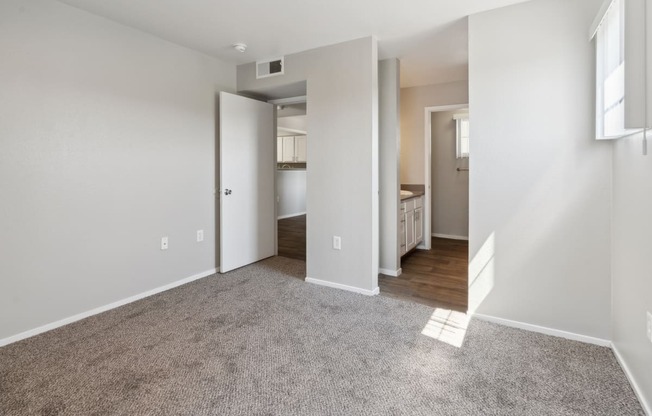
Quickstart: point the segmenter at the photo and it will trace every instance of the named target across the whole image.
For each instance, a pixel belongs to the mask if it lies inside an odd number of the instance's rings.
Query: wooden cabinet
[[[277,137],[277,162],[282,163],[306,163],[307,159],[307,136],[285,136],[283,137]]]
[[[402,201],[400,208],[399,221],[400,243],[399,251],[401,256],[414,248],[423,241],[423,196],[412,198]]]

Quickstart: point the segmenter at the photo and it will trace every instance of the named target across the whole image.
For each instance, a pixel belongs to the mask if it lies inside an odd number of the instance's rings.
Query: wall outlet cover
[[[341,237],[339,236],[333,236],[333,249],[337,250],[341,250]]]
[[[166,236],[161,238],[161,250],[167,250],[168,248],[168,237]]]
[[[196,235],[197,242],[202,242],[204,239],[204,231],[202,230],[198,230],[197,233],[197,237]]]

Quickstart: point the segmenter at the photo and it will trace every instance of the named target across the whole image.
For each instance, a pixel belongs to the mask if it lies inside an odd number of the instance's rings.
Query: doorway
[[[307,122],[307,104],[305,96],[300,96],[269,101],[276,105],[277,121],[277,131],[276,146],[277,150],[276,171],[277,219],[277,238],[278,256],[299,260],[306,262],[306,223],[307,213],[306,204],[308,155],[307,148],[309,144]]]
[[[468,185],[469,165],[468,104],[430,107],[424,108],[424,152],[425,158],[423,184],[402,184],[400,189],[408,191],[423,191],[423,242],[401,257],[401,273],[398,277],[380,276],[381,294],[407,299],[436,307],[462,312],[466,312],[468,307]]]

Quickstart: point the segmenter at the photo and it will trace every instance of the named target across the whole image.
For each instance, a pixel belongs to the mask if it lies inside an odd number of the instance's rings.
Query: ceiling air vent
[[[256,77],[257,79],[280,75],[284,74],[284,58],[283,57],[275,59],[264,61],[256,61]]]

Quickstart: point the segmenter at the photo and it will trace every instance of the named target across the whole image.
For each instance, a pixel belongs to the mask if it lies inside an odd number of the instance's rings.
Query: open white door
[[[271,104],[220,91],[219,106],[219,196],[220,272],[224,273],[275,255],[276,222],[275,215],[275,168],[276,136],[274,130],[274,108]]]

